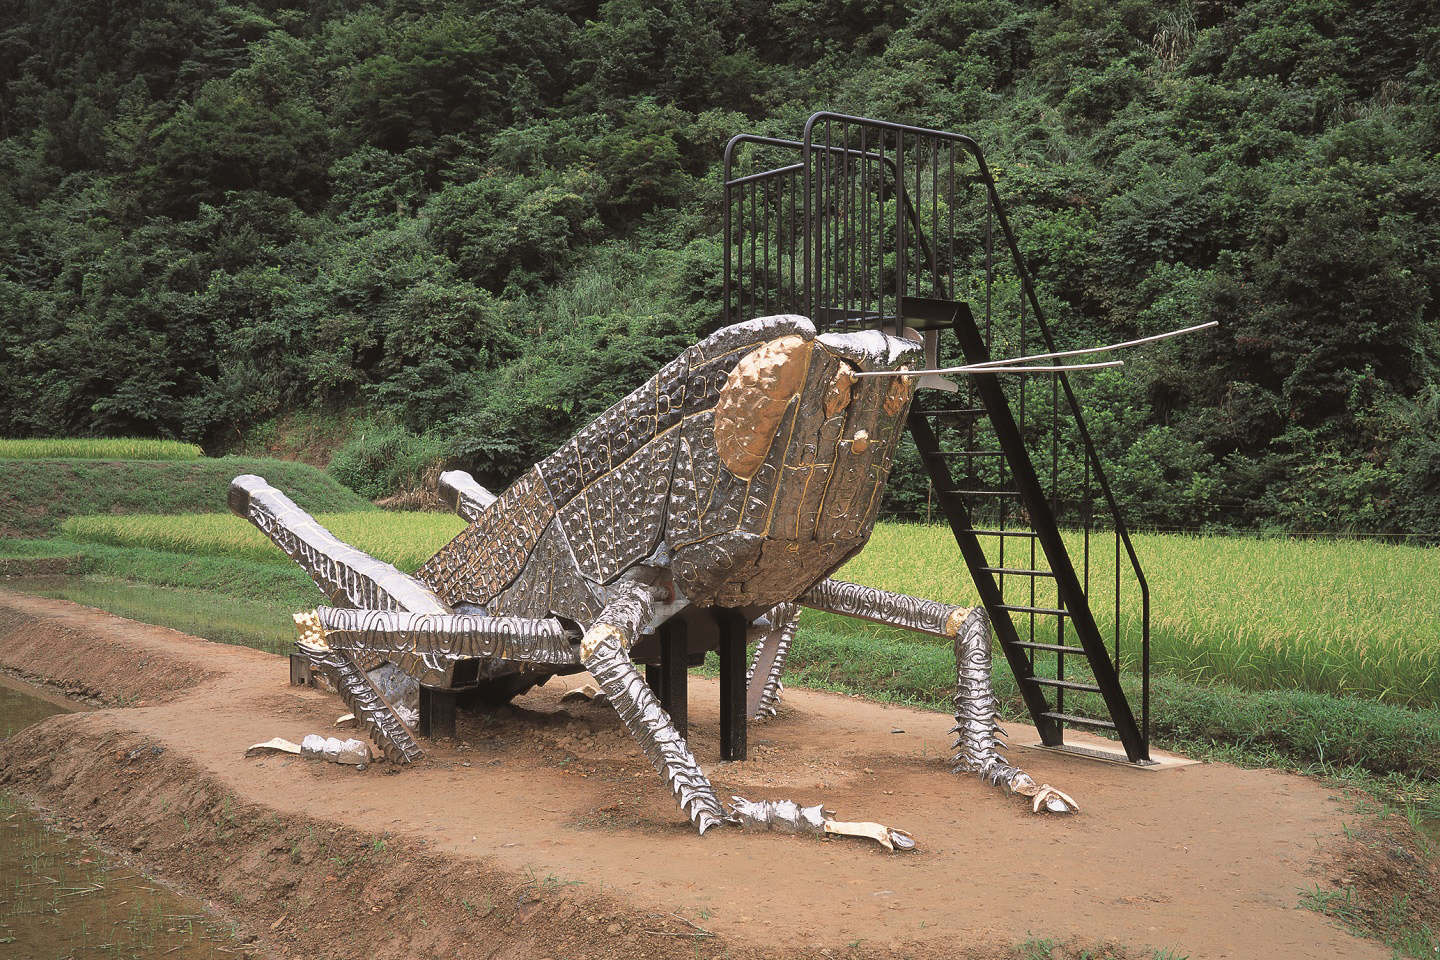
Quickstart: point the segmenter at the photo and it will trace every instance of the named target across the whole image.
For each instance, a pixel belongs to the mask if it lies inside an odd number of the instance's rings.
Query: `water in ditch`
[[[203,905],[179,895],[85,843],[52,830],[19,799],[0,792],[0,956],[10,960],[219,960],[252,954],[207,913]],[[61,701],[0,675],[0,739],[50,716],[73,709]]]

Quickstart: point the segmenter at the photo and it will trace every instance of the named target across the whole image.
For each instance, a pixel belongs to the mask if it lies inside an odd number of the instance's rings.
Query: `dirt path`
[[[284,756],[244,759],[248,744],[330,730],[341,705],[333,695],[289,686],[285,660],[250,649],[214,644],[67,603],[0,590],[0,665],[133,706],[53,718],[0,746],[0,783],[63,811],[74,824],[135,852],[162,872],[205,886],[253,929],[270,955],[363,956],[1000,956],[1031,935],[1209,958],[1385,957],[1389,953],[1296,906],[1300,889],[1324,882],[1347,809],[1321,784],[1276,772],[1201,764],[1153,773],[1018,748],[1010,759],[1076,797],[1084,813],[1069,819],[1030,816],[1018,798],[947,772],[946,717],[809,691],[788,691],[781,718],[751,729],[752,761],[719,765],[715,683],[691,678],[691,744],[722,792],[824,803],[846,819],[873,819],[909,830],[921,844],[915,854],[892,855],[866,841],[751,835],[719,829],[697,838],[607,707],[558,703],[567,684],[557,679],[493,718],[462,716],[458,743],[434,745],[425,761],[407,770],[380,763],[363,772]],[[1034,730],[1012,727],[1013,743],[1034,742]],[[716,935],[701,939],[679,916]]]

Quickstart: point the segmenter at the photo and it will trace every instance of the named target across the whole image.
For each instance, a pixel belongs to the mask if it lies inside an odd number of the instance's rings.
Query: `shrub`
[[[350,440],[335,453],[329,465],[329,472],[341,483],[370,500],[374,500],[393,495],[404,487],[418,484],[428,469],[444,457],[444,446],[438,439],[410,432],[397,425],[371,421],[354,432]]]

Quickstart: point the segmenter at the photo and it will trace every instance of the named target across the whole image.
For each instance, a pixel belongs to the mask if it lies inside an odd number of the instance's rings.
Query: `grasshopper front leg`
[[[701,833],[724,819],[725,811],[687,745],[629,657],[629,652],[643,627],[652,619],[655,598],[653,586],[633,580],[623,582],[581,639],[581,659],[676,798],[679,805]]]
[[[1037,784],[1027,773],[1008,763],[1000,751],[1004,746],[998,721],[998,701],[991,686],[991,650],[989,621],[983,607],[964,608],[827,578],[797,599],[804,606],[878,622],[952,640],[957,665],[956,726],[949,732],[957,734],[953,772],[972,772],[982,779],[1032,799],[1033,810],[1060,813],[1079,811],[1074,800],[1049,784]]]

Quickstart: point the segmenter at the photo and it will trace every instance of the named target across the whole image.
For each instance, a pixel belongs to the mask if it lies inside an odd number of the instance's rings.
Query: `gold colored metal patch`
[[[292,615],[297,627],[297,643],[315,650],[329,650],[328,644],[325,639],[324,631],[318,616],[318,610],[306,611]]]
[[[958,608],[951,613],[947,619],[944,630],[947,637],[953,638],[958,635],[964,622],[968,617],[971,612],[971,608]]]
[[[911,400],[915,387],[915,380],[911,377],[893,377],[883,405],[884,412],[891,417],[899,414]]]
[[[825,415],[828,420],[846,408],[849,404],[853,387],[857,379],[849,368],[842,364],[830,386],[825,403]]]
[[[718,452],[725,467],[738,477],[748,480],[754,475],[766,458],[789,404],[803,389],[814,343],[796,335],[789,335],[765,343],[742,358],[727,379],[715,406],[714,434]]]
[[[582,660],[588,660],[592,657],[603,640],[613,640],[622,652],[628,650],[625,633],[610,624],[601,623],[594,626],[584,634],[582,639],[581,652]]]

